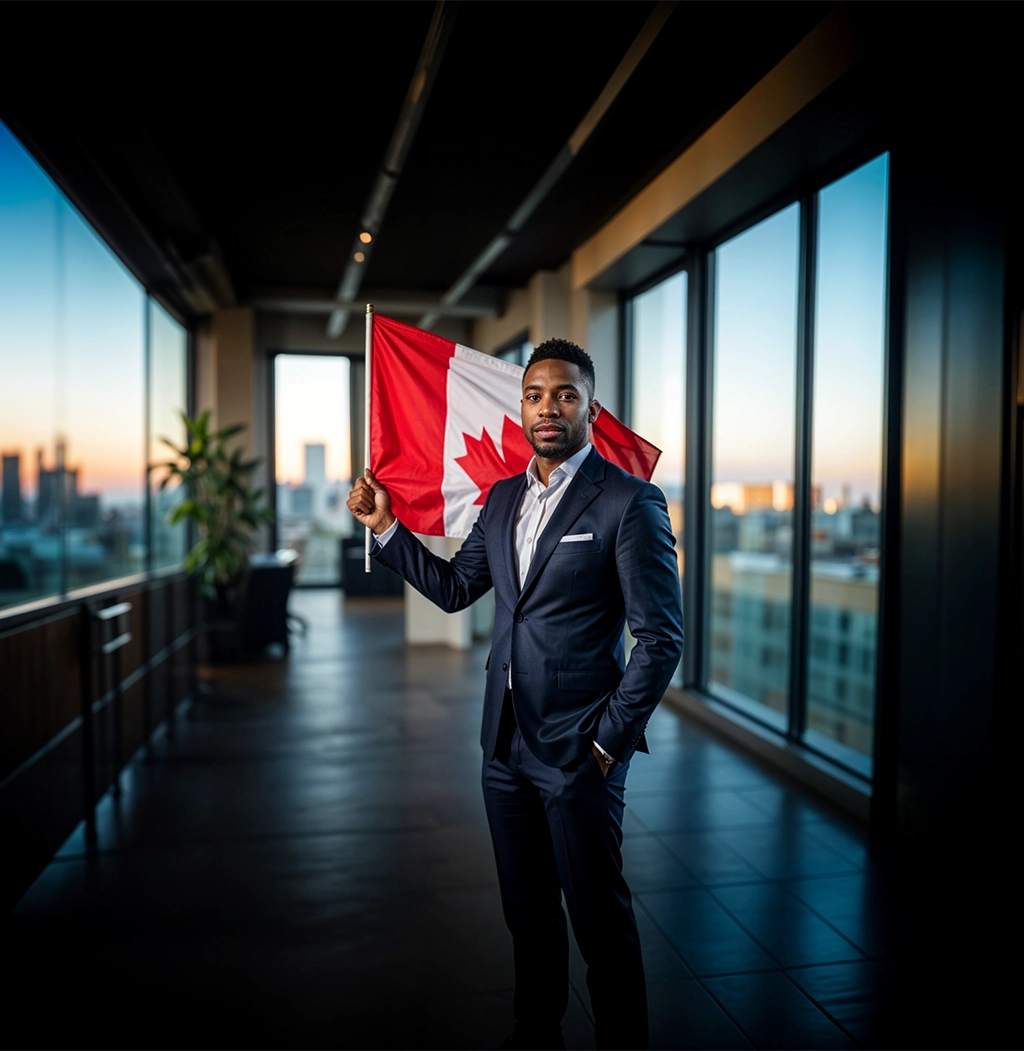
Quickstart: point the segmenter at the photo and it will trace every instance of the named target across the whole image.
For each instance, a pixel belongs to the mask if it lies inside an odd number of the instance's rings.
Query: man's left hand
[[[598,749],[596,745],[592,745],[592,752],[598,763],[604,776],[607,777],[612,764],[607,761]]]

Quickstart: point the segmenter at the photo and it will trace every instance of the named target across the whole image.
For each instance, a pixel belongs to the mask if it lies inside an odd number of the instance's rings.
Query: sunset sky
[[[326,448],[326,475],[328,480],[348,480],[350,476],[350,383],[348,358],[284,354],[275,358],[276,417],[275,421],[277,482],[301,483],[304,477],[304,444],[324,444]]]
[[[839,496],[844,485],[850,485],[852,499],[878,501],[881,458],[885,290],[887,156],[882,156],[824,190],[820,196],[813,425],[813,480],[827,498]],[[799,207],[795,204],[719,247],[716,253],[716,303],[714,357],[713,480],[716,484],[792,481],[795,444],[795,377]],[[653,479],[668,491],[682,482],[684,438],[681,408],[685,395],[685,273],[679,273],[638,297],[634,302],[633,425],[642,434],[665,451]]]

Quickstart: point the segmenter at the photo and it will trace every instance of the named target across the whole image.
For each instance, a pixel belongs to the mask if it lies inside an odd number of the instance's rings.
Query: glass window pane
[[[513,342],[496,352],[495,356],[502,359],[524,367],[534,349],[533,344],[524,337]]]
[[[684,569],[683,548],[684,523],[683,510],[685,449],[686,305],[687,273],[681,272],[633,299],[631,427],[663,451],[652,479],[665,493],[676,541],[680,580]],[[681,666],[672,682],[681,686]]]
[[[71,206],[64,206],[62,217],[63,276],[67,363],[59,378],[58,401],[60,415],[56,457],[57,470],[63,465],[67,491],[66,534],[67,586],[69,590],[145,570],[145,539],[144,334],[146,299],[142,288]]]
[[[774,725],[785,729],[789,684],[793,478],[795,446],[795,375],[799,218],[799,206],[795,204],[719,247],[715,254],[715,290],[711,496],[712,534],[709,651],[709,689]]]
[[[807,731],[808,741],[870,773],[873,728],[880,522],[888,156],[883,155],[821,191],[819,199],[812,454],[812,508]]]
[[[339,585],[342,538],[354,533],[354,521],[345,504],[351,485],[349,359],[342,357],[281,354],[275,358],[275,445],[278,542],[301,553],[296,579],[297,584]]]
[[[152,464],[165,462],[174,456],[162,439],[167,438],[181,448],[185,440],[185,429],[180,413],[187,411],[187,354],[188,340],[186,330],[155,302],[150,301],[149,342],[149,395],[150,429],[149,456]],[[152,568],[174,567],[182,563],[188,546],[186,522],[170,525],[167,517],[181,499],[180,487],[170,485],[162,491],[158,485],[167,472],[157,469],[151,477],[152,551]]]
[[[145,292],[6,128],[0,125],[0,446],[4,457],[0,518],[0,605],[9,605],[137,572],[145,567],[144,326]]]
[[[65,332],[59,307],[61,274],[58,262],[58,227],[61,220],[62,196],[12,134],[0,123],[0,393],[0,453],[3,459],[0,480],[0,608],[59,593],[61,586],[60,502],[55,499],[53,464],[57,429],[58,345]]]

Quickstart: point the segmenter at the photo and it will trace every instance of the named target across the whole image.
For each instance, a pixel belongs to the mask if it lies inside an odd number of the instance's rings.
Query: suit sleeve
[[[638,740],[670,682],[682,654],[683,634],[681,595],[674,540],[664,496],[656,486],[648,484],[638,490],[623,513],[616,540],[615,557],[625,605],[626,622],[636,642],[620,684],[611,697],[599,723],[594,739],[619,762],[630,758]]]
[[[446,612],[452,613],[466,608],[492,587],[492,581],[485,543],[486,517],[491,494],[461,548],[450,561],[430,552],[414,534],[400,522],[385,546],[377,545],[371,554],[375,560],[400,575],[418,591]]]

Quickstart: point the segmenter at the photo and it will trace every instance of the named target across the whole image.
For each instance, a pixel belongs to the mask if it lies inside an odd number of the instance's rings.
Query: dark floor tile
[[[635,791],[683,791],[756,789],[771,784],[769,777],[759,768],[735,753],[726,758],[703,762],[684,752],[675,752],[663,758],[653,758],[648,763],[636,759],[631,765],[628,786]]]
[[[891,999],[894,986],[895,966],[887,961],[863,961],[858,962],[803,968],[786,972],[793,981],[856,1040],[866,1046],[878,1047],[884,1043],[887,1029],[895,1006]]]
[[[105,797],[99,808],[100,851],[88,856],[80,829],[26,895],[10,919],[4,951],[19,963],[5,990],[5,1023],[15,1032],[29,1024],[43,1046],[135,1046],[159,1022],[160,1042],[173,1046],[361,1046],[379,1048],[496,1046],[511,1026],[512,951],[502,914],[480,791],[479,706],[487,648],[404,647],[401,600],[344,600],[335,592],[294,593],[291,604],[311,625],[287,660],[209,669],[210,689],[153,744],[151,761],[132,764],[119,803]],[[649,726],[652,756],[637,755],[629,773],[624,852],[650,984],[652,1047],[738,1047],[745,1039],[686,964],[707,976],[778,967],[773,958],[695,880],[710,886],[762,883],[765,875],[789,878],[788,919],[796,946],[827,952],[801,900],[870,952],[884,944],[873,921],[879,906],[854,866],[862,863],[856,831],[779,786],[786,783],[724,741],[662,706]],[[814,967],[792,971],[830,1014],[859,1034],[870,1027],[870,972]],[[570,959],[572,993],[564,1028],[568,1047],[593,1047],[585,967],[573,942]],[[761,898],[730,890],[724,899],[787,960],[800,958],[773,930]],[[783,1042],[794,1034],[791,1003],[776,1034],[758,1029],[757,1043]],[[851,878],[805,879],[828,871],[835,860]],[[114,990],[118,1009],[97,1012]],[[706,826],[717,831],[666,831]]]
[[[675,948],[643,908],[634,902],[634,907],[641,944],[645,974],[648,981],[672,981],[692,978],[692,973],[683,961]],[[574,937],[570,932],[570,979],[588,1013],[591,1007],[586,980],[587,967]]]
[[[654,832],[707,830],[774,824],[773,819],[737,793],[728,790],[700,791],[633,794],[629,802],[646,827]]]
[[[785,967],[861,959],[861,953],[844,938],[778,884],[764,883],[716,888],[712,895]]]
[[[811,795],[798,784],[775,783],[755,789],[744,789],[740,792],[749,802],[761,809],[772,818],[785,823],[808,823],[830,819],[834,813],[825,803]]]
[[[707,979],[705,985],[711,994],[756,1047],[770,1049],[852,1048],[856,1045],[809,999],[779,971]]]
[[[764,876],[722,841],[715,833],[707,832],[691,833],[671,833],[659,835],[658,838],[671,852],[702,884],[711,885],[755,880],[760,881]]]
[[[623,844],[623,871],[630,889],[636,894],[654,890],[665,890],[697,886],[697,880],[659,840],[652,836],[627,838]]]
[[[750,829],[724,829],[719,834],[719,838],[769,879],[780,879],[839,874],[857,871],[856,865],[824,844],[803,827],[783,824],[777,824],[771,827]]]
[[[855,873],[840,876],[790,881],[785,884],[786,889],[810,907],[868,955],[884,955],[895,951],[897,916],[889,889],[881,877],[871,873]]]
[[[722,1009],[698,982],[692,981],[649,981],[648,990],[649,1024],[650,1028],[649,1045],[651,1049],[725,1049],[748,1048],[750,1044]]]
[[[704,890],[660,892],[640,896],[638,900],[696,976],[728,974],[777,967],[778,963]]]
[[[807,824],[807,830],[809,834],[859,867],[866,868],[871,864],[866,830],[846,823],[833,820],[822,820]]]
[[[583,1000],[575,988],[570,987],[568,1008],[562,1023],[563,1037],[567,1051],[588,1051],[595,1047],[595,1040],[593,1022],[584,1005]]]
[[[642,949],[645,974],[648,981],[674,981],[691,978],[693,974],[683,961],[676,949],[654,921],[646,910],[637,906],[635,911]]]
[[[513,993],[512,988],[500,991],[441,996],[431,1001],[424,1014],[419,1042],[411,1046],[430,1048],[474,1049],[496,1047],[514,1028],[515,1023],[512,1009]],[[563,1026],[567,1047],[593,1047],[592,1028],[578,1004],[571,1002]],[[586,1043],[588,1029],[590,1033],[590,1042]]]
[[[631,805],[632,800],[628,798],[626,808],[623,819],[623,832],[625,837],[645,836],[649,835],[649,831],[635,813]]]

